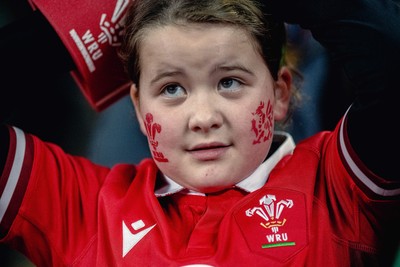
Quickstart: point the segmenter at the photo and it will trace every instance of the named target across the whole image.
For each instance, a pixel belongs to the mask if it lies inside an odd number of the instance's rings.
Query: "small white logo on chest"
[[[133,234],[125,223],[126,222],[122,221],[123,239],[123,252],[122,256],[125,257],[128,252],[147,234],[153,229],[156,224],[153,225],[140,231],[135,234]],[[145,223],[141,220],[139,220],[131,224],[132,228],[136,231],[141,229],[145,227]]]

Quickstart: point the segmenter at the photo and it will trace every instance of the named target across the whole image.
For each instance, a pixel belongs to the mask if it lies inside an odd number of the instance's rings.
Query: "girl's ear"
[[[278,73],[278,78],[275,82],[275,93],[274,114],[274,118],[276,121],[285,120],[289,107],[291,96],[292,80],[292,76],[291,72],[288,67],[282,67]]]
[[[132,84],[130,88],[130,95],[132,102],[134,106],[136,117],[137,119],[141,130],[144,135],[147,136],[146,128],[145,127],[143,117],[140,108],[139,93],[138,89],[135,84]]]

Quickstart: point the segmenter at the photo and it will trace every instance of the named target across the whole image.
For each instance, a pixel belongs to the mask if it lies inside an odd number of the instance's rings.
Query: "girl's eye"
[[[239,81],[235,79],[231,78],[225,78],[227,79],[222,79],[219,84],[219,90],[228,91],[235,91],[239,90],[240,87],[242,83]]]
[[[175,98],[185,96],[186,93],[184,88],[176,84],[170,84],[166,86],[162,89],[162,95],[163,95],[170,98]]]

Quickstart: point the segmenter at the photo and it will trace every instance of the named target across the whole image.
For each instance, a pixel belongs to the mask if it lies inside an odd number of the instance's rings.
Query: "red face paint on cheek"
[[[253,118],[251,122],[251,129],[255,134],[255,139],[253,140],[253,144],[259,144],[268,140],[272,138],[273,118],[273,110],[270,102],[269,100],[267,105],[262,101],[261,101],[255,112],[252,113],[253,117]]]
[[[144,123],[146,128],[147,136],[148,134],[148,139],[152,148],[151,147],[151,152],[153,156],[154,160],[161,162],[168,162],[168,160],[163,154],[163,153],[157,150],[158,145],[159,145],[157,140],[156,139],[156,135],[161,132],[162,129],[160,124],[156,123],[153,122],[153,116],[151,113],[147,113],[145,119]]]

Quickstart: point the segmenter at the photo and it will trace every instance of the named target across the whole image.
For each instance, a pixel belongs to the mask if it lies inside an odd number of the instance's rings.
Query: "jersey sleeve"
[[[333,137],[327,142],[321,160],[321,169],[319,181],[316,188],[316,193],[318,200],[323,202],[329,214],[330,223],[338,243],[354,255],[354,261],[364,265],[368,260],[372,262],[378,260],[377,266],[391,266],[399,244],[400,230],[398,226],[400,222],[400,183],[382,178],[371,171],[354,150],[348,136],[347,112],[334,131]]]
[[[7,243],[23,253],[39,266],[58,266],[61,261],[64,265],[84,252],[97,230],[97,197],[104,179],[109,171],[108,168],[99,167],[82,158],[68,155],[55,145],[43,142],[34,136],[27,134],[15,127],[9,127],[10,139],[9,151],[3,171],[0,178],[0,241]]]
[[[100,111],[104,109],[128,93],[130,82],[118,57],[117,51],[122,37],[123,25],[124,17],[130,0],[101,1],[93,0],[68,0],[64,1],[50,0],[29,0],[33,8],[40,10],[48,20],[55,30],[69,52],[76,66],[76,68],[71,73],[82,92],[88,101],[95,110]]]
[[[354,149],[348,135],[348,119],[346,115],[345,117],[338,127],[339,128],[338,133],[337,147],[340,156],[340,160],[343,161],[345,168],[352,177],[355,183],[366,195],[372,199],[400,199],[400,181],[393,180],[395,181],[385,179],[374,173],[360,158]]]

